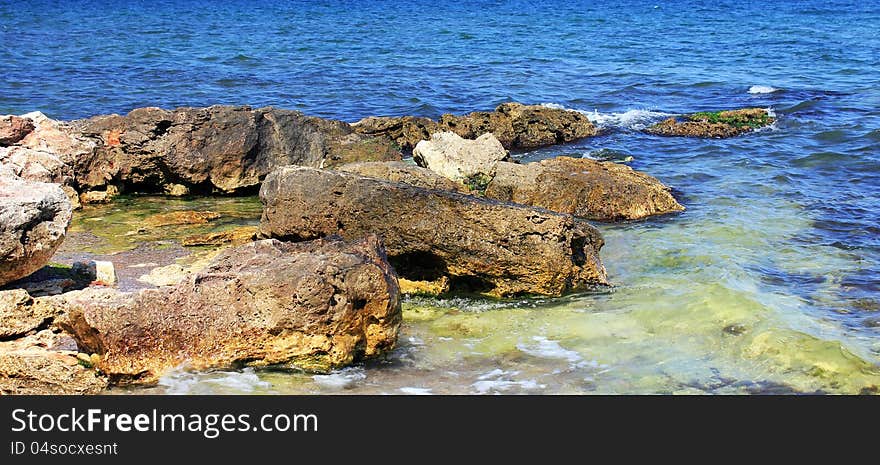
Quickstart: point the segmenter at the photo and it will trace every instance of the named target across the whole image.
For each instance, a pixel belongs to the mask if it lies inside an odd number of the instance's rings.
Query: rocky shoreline
[[[54,121],[39,113],[0,118],[0,286],[0,392],[7,394],[93,394],[115,385],[155,383],[164,372],[181,365],[196,370],[251,366],[324,371],[386,354],[396,343],[401,322],[400,295],[407,292],[434,294],[468,292],[493,297],[528,295],[556,296],[608,283],[600,252],[605,240],[588,221],[636,220],[684,210],[661,181],[619,163],[561,157],[525,164],[514,161],[509,151],[563,143],[600,134],[581,112],[508,102],[489,112],[442,116],[438,121],[414,117],[370,117],[353,124],[308,116],[293,110],[221,106],[167,110],[151,108],[69,122]],[[158,287],[128,292],[118,290],[112,263],[85,262],[46,283],[17,281],[46,266],[64,238],[74,211],[83,204],[112,202],[118,194],[153,193],[175,196],[255,193],[258,189],[263,206],[261,225],[226,232],[190,235],[181,240],[183,246],[209,247],[217,251],[191,272],[176,274],[153,270]],[[210,211],[161,213],[143,220],[143,231],[216,221],[220,215]],[[691,129],[661,135],[704,135]],[[711,129],[705,136],[742,134]]]

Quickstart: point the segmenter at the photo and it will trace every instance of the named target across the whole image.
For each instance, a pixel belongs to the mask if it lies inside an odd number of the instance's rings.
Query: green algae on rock
[[[758,108],[749,108],[745,109],[709,112],[701,112],[685,115],[685,121],[680,121],[673,116],[644,130],[650,134],[664,136],[677,136],[711,138],[724,138],[737,136],[773,124],[775,117],[768,109]]]

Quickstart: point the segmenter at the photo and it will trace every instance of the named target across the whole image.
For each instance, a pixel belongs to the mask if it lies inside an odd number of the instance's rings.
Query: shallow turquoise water
[[[486,109],[508,100],[555,104],[584,111],[607,130],[604,136],[518,155],[526,160],[558,155],[634,157],[630,165],[670,184],[687,211],[638,223],[600,226],[608,242],[602,254],[615,287],[609,292],[544,301],[493,302],[468,300],[408,302],[401,347],[388,362],[350,369],[327,377],[281,373],[174,374],[159,389],[175,392],[631,393],[868,392],[880,384],[880,70],[880,3],[803,0],[776,5],[740,1],[638,2],[415,1],[411,2],[186,2],[170,0],[151,2],[0,2],[0,114],[41,110],[54,117],[75,118],[139,107],[240,103],[278,106],[351,121],[370,115],[425,115]],[[639,128],[668,114],[746,106],[770,107],[779,117],[772,129],[728,140],[657,138],[638,133]]]

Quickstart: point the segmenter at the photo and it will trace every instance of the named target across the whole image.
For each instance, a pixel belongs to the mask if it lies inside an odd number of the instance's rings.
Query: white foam
[[[471,386],[477,394],[486,394],[492,392],[502,392],[517,388],[528,391],[540,390],[546,388],[546,385],[540,384],[535,379],[517,380],[512,378],[520,373],[519,371],[507,371],[499,369],[495,369],[491,371],[479,376],[476,381]]]
[[[748,89],[748,93],[753,94],[767,94],[775,92],[779,90],[779,89],[770,86],[758,85],[753,85]]]
[[[159,379],[158,384],[165,388],[165,393],[174,395],[195,394],[206,394],[222,392],[250,393],[259,388],[266,388],[271,387],[270,383],[261,380],[252,368],[246,368],[241,371],[217,371],[200,373],[188,371],[186,366],[182,365],[169,371]]]
[[[431,388],[407,387],[402,387],[398,389],[404,394],[411,395],[433,395]]]
[[[366,379],[366,374],[363,368],[357,367],[353,367],[336,371],[326,375],[315,375],[312,377],[316,384],[323,388],[333,390],[338,390],[347,389],[352,387],[359,382]]]
[[[584,359],[578,352],[564,348],[556,341],[551,340],[541,336],[534,336],[532,339],[535,342],[530,344],[517,343],[517,348],[521,351],[530,355],[542,358],[565,360],[573,364],[580,362]]]
[[[623,112],[601,113],[597,110],[590,112],[582,112],[596,125],[602,127],[616,127],[634,130],[642,130],[650,125],[675,115],[674,114],[643,109],[636,109]]]

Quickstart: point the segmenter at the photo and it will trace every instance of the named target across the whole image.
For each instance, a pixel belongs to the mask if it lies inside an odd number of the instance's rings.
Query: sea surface
[[[880,2],[868,1],[501,1],[88,1],[0,1],[0,114],[41,111],[54,118],[72,119],[148,106],[271,105],[353,122],[368,115],[429,115],[490,109],[505,101],[548,104],[583,111],[606,130],[603,136],[515,155],[525,160],[564,155],[616,160],[651,174],[672,187],[686,212],[637,222],[598,225],[608,242],[601,253],[614,288],[555,299],[492,300],[468,297],[406,299],[400,346],[388,359],[324,375],[246,370],[197,373],[177,369],[148,392],[187,393],[388,393],[392,394],[647,393],[877,393],[880,383]],[[753,106],[771,108],[779,120],[769,129],[726,140],[653,137],[638,132],[648,123],[686,112]],[[74,232],[99,221],[124,226],[163,201],[137,199],[78,214]],[[223,208],[250,212],[241,225],[259,219],[253,199],[225,199]],[[166,200],[168,208],[187,208],[178,201]]]

